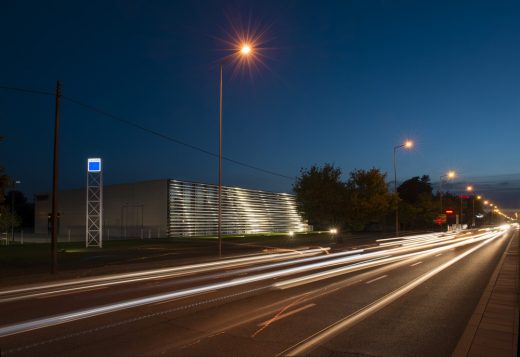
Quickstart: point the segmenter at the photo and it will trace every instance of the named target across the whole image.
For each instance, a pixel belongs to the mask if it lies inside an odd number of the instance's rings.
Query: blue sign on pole
[[[101,159],[99,158],[92,158],[88,159],[88,166],[87,168],[88,172],[101,172]]]

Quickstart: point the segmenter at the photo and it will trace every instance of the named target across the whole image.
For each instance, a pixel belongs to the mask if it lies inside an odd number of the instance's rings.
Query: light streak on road
[[[377,281],[385,278],[389,276],[385,274],[385,275],[372,279],[364,283],[366,284],[370,284]]]
[[[285,289],[326,279],[367,268],[373,267],[398,261],[411,258],[417,259],[423,257],[443,251],[470,244],[502,234],[503,233],[490,233],[481,234],[471,238],[466,238],[462,240],[453,241],[453,243],[449,245],[441,247],[434,247],[435,244],[426,245],[425,250],[409,253],[410,249],[393,249],[399,251],[401,255],[386,257],[375,258],[370,260],[366,260],[362,262],[344,267],[329,270],[287,280],[274,284],[275,287],[281,289]],[[382,252],[376,252],[365,254],[366,257],[370,256],[374,257],[383,253],[388,254],[390,251],[384,251]]]
[[[57,315],[9,325],[0,327],[0,337],[16,334],[104,314],[137,307],[164,302],[238,286],[293,275],[307,273],[314,270],[327,269],[341,264],[345,266],[266,285],[265,289],[279,288],[283,289],[348,273],[354,271],[411,258],[430,255],[453,248],[488,240],[501,236],[503,232],[488,232],[458,239],[452,239],[449,244],[445,242],[425,243],[419,252],[417,247],[405,247],[389,249],[382,251],[351,255],[358,252],[353,251],[340,253],[348,256],[342,256],[331,254],[326,256],[327,260],[260,274],[242,277],[220,282],[134,299]]]
[[[312,335],[278,354],[278,356],[298,356],[307,354],[320,345],[331,339],[340,333],[351,327],[390,304],[426,281],[457,262],[488,244],[503,234],[495,234],[454,258],[424,274],[381,298],[350,315],[334,323]]]
[[[234,268],[250,264],[266,262],[319,254],[331,249],[329,248],[317,248],[297,251],[249,257],[238,258],[212,262],[188,265],[169,268],[157,269],[120,274],[115,274],[96,277],[63,281],[54,283],[42,284],[20,288],[4,290],[0,290],[0,303],[11,301],[57,294],[87,290],[98,287],[102,287],[125,284],[144,281],[161,279],[194,274],[217,270]]]

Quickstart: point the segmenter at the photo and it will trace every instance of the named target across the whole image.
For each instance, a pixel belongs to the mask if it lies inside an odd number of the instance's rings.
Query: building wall
[[[105,186],[103,190],[103,239],[175,237],[203,236],[218,235],[218,186],[173,180],[156,180]],[[309,229],[298,214],[294,195],[276,193],[232,187],[222,187],[222,234],[249,234],[271,232],[303,232]],[[59,193],[58,201],[59,211],[59,236],[66,237],[70,234],[73,240],[85,239],[86,207],[86,187],[81,189],[65,190]],[[51,207],[50,193],[36,195],[35,206],[35,233],[44,234],[48,232]]]
[[[167,235],[167,180],[154,180],[139,182],[104,186],[103,191],[103,213],[104,239],[116,238],[163,237]],[[69,234],[73,237],[85,237],[86,209],[86,188],[60,191],[58,199],[59,213],[59,235],[64,236]],[[36,195],[35,206],[35,233],[46,233],[49,227],[48,220],[51,210],[51,195],[47,193]]]
[[[282,193],[276,193],[232,187],[222,187],[222,234],[226,235],[235,234],[247,234],[271,232],[303,232],[308,230],[308,226],[303,222],[297,211],[297,207],[294,196]],[[218,186],[206,184],[169,180],[169,216],[168,227],[170,236],[199,236],[216,235],[218,231]]]

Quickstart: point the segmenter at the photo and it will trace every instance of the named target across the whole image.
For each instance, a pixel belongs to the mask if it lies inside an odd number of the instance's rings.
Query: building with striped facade
[[[103,236],[105,240],[140,238],[215,236],[218,232],[218,186],[214,185],[168,179],[128,183],[105,186],[103,190],[104,199],[103,214]],[[223,235],[240,235],[281,232],[306,232],[310,228],[304,222],[298,212],[295,197],[285,193],[278,193],[234,187],[222,186],[222,226],[221,230]],[[71,190],[64,190],[59,193],[59,236],[70,237],[74,240],[80,240],[85,235],[86,188]],[[50,193],[36,194],[35,205],[35,233],[48,234],[50,225],[48,220],[51,206]]]
[[[298,212],[294,196],[284,193],[277,193],[233,187],[222,187],[221,210],[222,224],[221,231],[223,235],[264,233],[271,232],[307,232],[307,226],[302,220]],[[218,228],[218,186],[199,183],[169,180],[169,195],[168,230],[170,236],[203,236],[216,235]]]

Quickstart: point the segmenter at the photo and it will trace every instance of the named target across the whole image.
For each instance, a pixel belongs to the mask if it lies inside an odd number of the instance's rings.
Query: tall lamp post
[[[471,193],[473,191],[473,187],[472,185],[468,185],[466,188],[466,192]],[[467,207],[467,211],[469,211],[469,203],[468,201]],[[474,216],[473,214],[472,223],[473,222]],[[473,212],[474,214],[474,206],[473,207]],[[462,209],[462,204],[461,206],[461,211]],[[467,222],[469,225],[468,219]],[[474,200],[473,203],[474,204]]]
[[[404,143],[396,146],[394,146],[393,153],[394,178],[394,193],[396,196],[396,202],[395,225],[395,234],[397,238],[399,235],[399,199],[397,189],[397,175],[396,154],[398,149],[402,148],[411,149],[413,146],[413,141],[407,139]]]
[[[463,198],[465,198],[469,199],[469,196],[464,196],[462,193],[460,196],[460,224],[462,228],[462,220],[463,202]],[[466,188],[466,192],[472,192],[473,190],[473,186],[469,185]],[[469,207],[467,207],[467,212],[469,209]]]
[[[443,179],[446,178],[449,180],[450,179],[452,179],[456,177],[456,175],[455,171],[449,171],[445,174],[440,176],[439,186],[440,206],[440,210],[442,215],[443,209],[443,193],[442,189]]]
[[[490,201],[489,205],[490,211],[490,225],[494,224],[493,223],[493,216],[494,206]]]
[[[483,202],[485,206],[488,206],[489,204],[490,210],[490,218],[489,222],[491,226],[491,222],[492,208],[492,203],[487,200],[486,200]]]
[[[472,225],[474,228],[476,224],[475,219],[475,199],[480,200],[481,200],[482,196],[478,195],[477,196],[473,195],[472,206],[472,210],[473,216],[472,221]]]
[[[222,130],[222,115],[223,111],[222,107],[223,97],[223,64],[227,61],[222,61],[219,65],[219,158],[218,181],[218,253],[220,258],[222,254]],[[250,55],[252,51],[252,47],[248,44],[242,44],[240,48],[237,50],[236,54],[244,57]],[[228,61],[231,58],[227,58]]]

